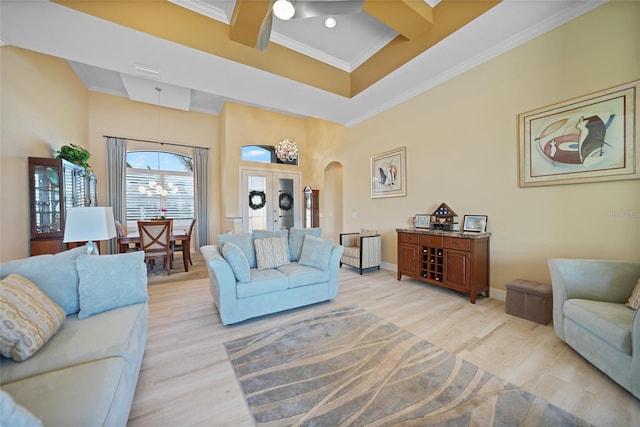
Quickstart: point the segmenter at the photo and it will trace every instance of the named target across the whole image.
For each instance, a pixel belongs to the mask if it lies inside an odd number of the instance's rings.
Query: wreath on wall
[[[252,190],[249,194],[249,207],[253,210],[258,210],[264,207],[266,203],[266,195],[264,191]]]
[[[293,206],[293,199],[291,194],[287,192],[284,192],[279,195],[279,205],[280,209],[287,211],[291,209]]]

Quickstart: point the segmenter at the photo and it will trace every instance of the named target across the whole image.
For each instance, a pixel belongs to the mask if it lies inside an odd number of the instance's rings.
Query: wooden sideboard
[[[397,281],[404,275],[425,282],[469,294],[471,304],[475,303],[477,294],[484,292],[488,298],[490,290],[489,279],[489,243],[490,233],[468,233],[419,229],[397,229],[398,238],[397,245]]]

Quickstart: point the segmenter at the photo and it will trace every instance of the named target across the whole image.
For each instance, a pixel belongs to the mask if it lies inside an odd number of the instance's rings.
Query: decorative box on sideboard
[[[397,271],[397,279],[401,280],[403,275],[431,284],[469,294],[470,302],[475,303],[478,294],[485,293],[488,298],[490,289],[489,278],[489,259],[490,255],[489,246],[490,233],[467,233],[447,231],[416,229],[397,229],[398,238]]]

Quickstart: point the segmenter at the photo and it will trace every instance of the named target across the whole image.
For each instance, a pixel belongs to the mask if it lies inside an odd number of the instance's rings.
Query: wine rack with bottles
[[[489,296],[489,239],[490,233],[463,233],[452,231],[448,231],[417,229],[398,229],[398,266],[397,279],[400,280],[403,275],[429,283],[469,294],[470,302],[474,304],[478,294],[484,292]]]

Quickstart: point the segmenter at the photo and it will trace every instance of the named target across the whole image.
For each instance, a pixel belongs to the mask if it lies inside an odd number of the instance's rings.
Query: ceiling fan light
[[[337,24],[337,20],[332,17],[328,17],[325,21],[324,23],[325,27],[330,28],[330,29],[335,27]]]
[[[273,6],[273,11],[276,16],[280,19],[284,20],[288,20],[292,18],[295,13],[295,9],[292,3],[288,0],[277,0]]]

